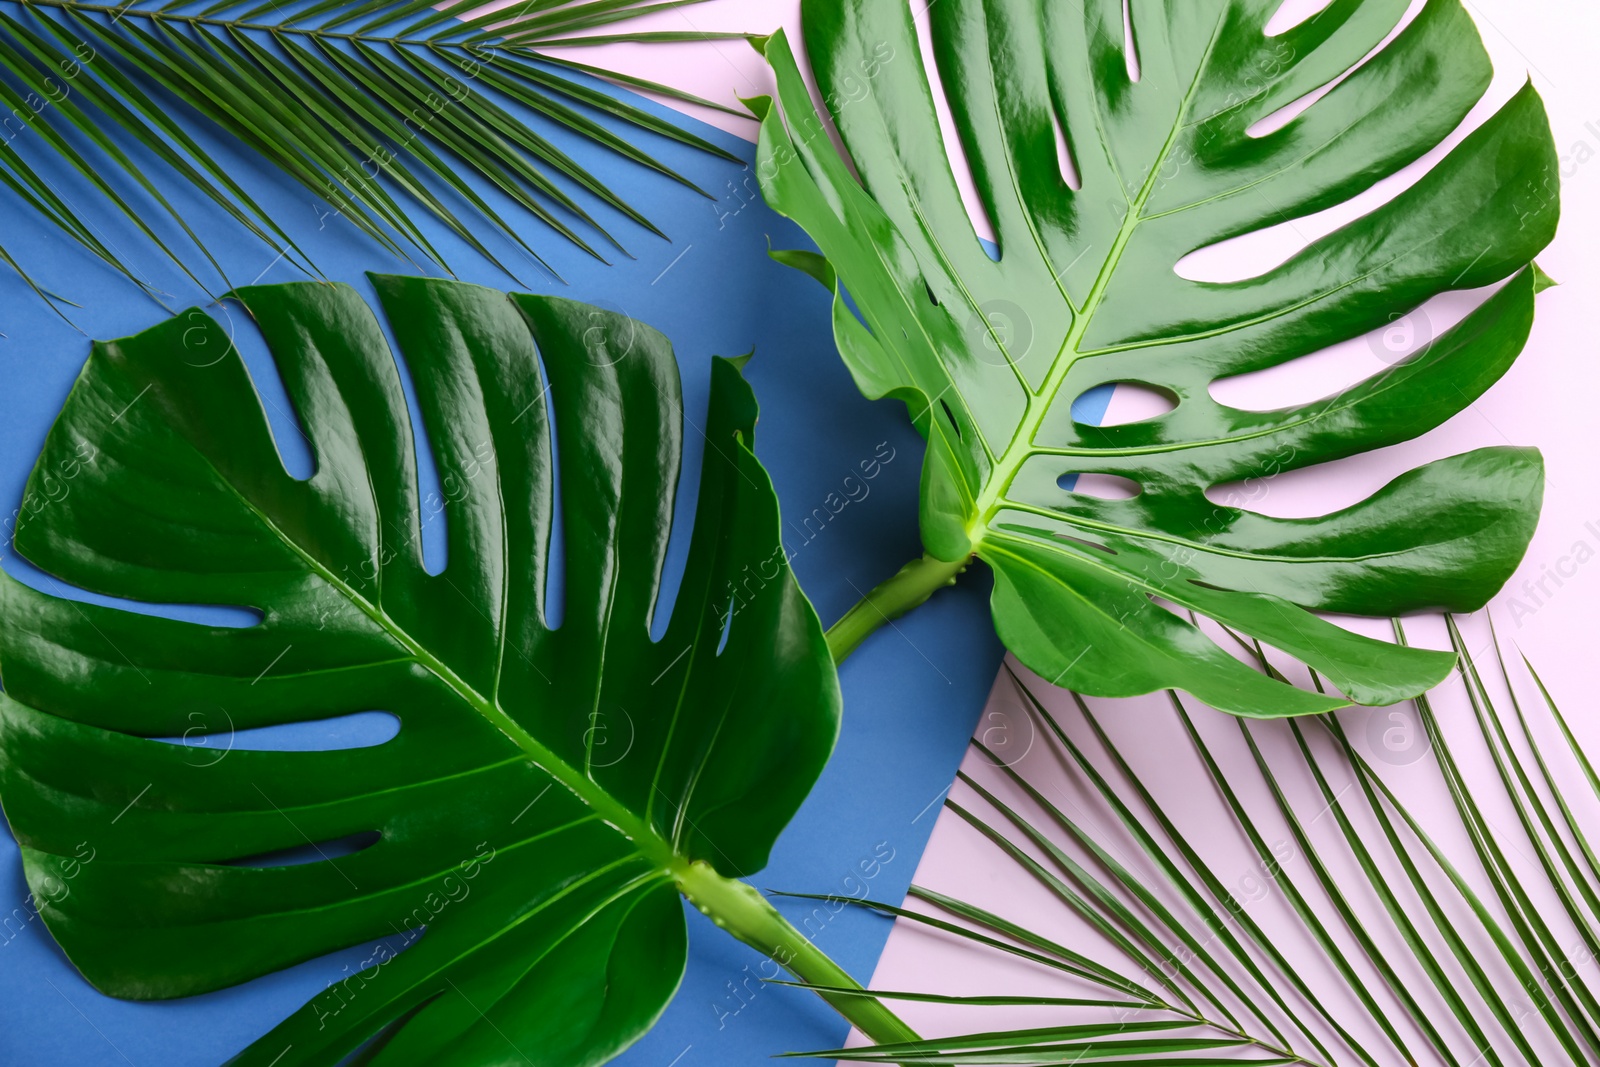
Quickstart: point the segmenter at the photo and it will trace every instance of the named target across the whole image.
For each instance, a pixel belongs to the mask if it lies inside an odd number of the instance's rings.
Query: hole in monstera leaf
[[[930,285],[925,282],[925,287],[928,298],[932,306],[936,307],[940,306],[940,301]]]
[[[1125,500],[1134,498],[1140,495],[1142,488],[1137,482],[1125,477],[1100,473],[1073,473],[1061,474],[1057,480],[1058,486],[1072,493],[1108,500]]]
[[[1385,323],[1369,332],[1272,367],[1219,379],[1209,384],[1208,392],[1217,403],[1239,410],[1257,412],[1275,411],[1329,399],[1360,383],[1376,378],[1421,354],[1433,343],[1473,312],[1498,286],[1444,293],[1415,309],[1391,311]]]
[[[1141,66],[1138,52],[1136,35],[1131,12],[1131,0],[1122,0],[1122,8],[1124,35],[1124,52],[1126,72],[1131,82],[1138,83],[1141,79]]]
[[[242,629],[260,624],[266,615],[251,606],[147,602],[105,595],[74,586],[38,568],[15,554],[11,554],[4,562],[5,572],[32,589],[66,600],[115,608],[145,615],[223,628]]]
[[[1235,591],[1197,579],[1188,579],[1189,583],[1199,588],[1216,592],[1228,593]]]
[[[1209,246],[1194,250],[1180,260],[1175,269],[1180,277],[1197,282],[1232,283],[1256,279],[1279,267],[1334,232],[1394,200],[1431,173],[1434,166],[1482,123],[1476,116],[1456,128],[1416,162],[1380,180],[1348,199],[1297,218],[1281,211],[1268,211],[1281,221]],[[1390,39],[1403,30],[1421,7],[1421,0],[1415,0],[1390,35]],[[1357,69],[1389,45],[1385,42],[1352,68]]]
[[[850,291],[843,281],[836,279],[838,297],[842,301],[845,308],[868,333],[873,333],[872,329]]]
[[[961,428],[952,410],[946,401],[941,400],[940,405],[947,420],[955,432],[958,439],[962,439],[962,433]]]
[[[1208,393],[1219,405],[1241,411],[1269,412],[1326,399],[1379,371],[1368,362],[1356,375],[1347,342],[1279,365],[1215,380],[1208,385]]]
[[[1255,139],[1265,138],[1282,129],[1306,111],[1312,105],[1333,89],[1337,81],[1325,85],[1287,104],[1252,124],[1246,131],[1246,136]]]
[[[361,831],[341,837],[312,842],[223,861],[221,865],[261,869],[292,866],[331,861],[365,850],[378,842],[382,835],[376,831]]]
[[[564,618],[565,598],[565,533],[564,526],[565,510],[562,497],[562,477],[555,405],[548,402],[550,395],[548,391],[544,395],[544,413],[548,423],[548,441],[550,449],[551,523],[546,561],[543,615],[545,625],[552,629],[559,628]],[[550,383],[548,364],[542,352],[537,352],[543,382]]]
[[[1051,107],[1051,118],[1057,156],[1058,168],[1065,184],[1074,191],[1080,191],[1082,187],[1082,179],[1074,157],[1060,116],[1054,107]]]
[[[181,735],[151,739],[196,750],[190,763],[220,762],[231,751],[257,751],[302,752],[356,749],[374,747],[392,740],[400,731],[400,718],[386,711],[363,711],[320,719],[239,729],[228,711],[220,707],[191,711],[186,717],[187,725]]]
[[[1247,135],[1253,138],[1266,137],[1280,130],[1353,75],[1380,53],[1420,14],[1425,4],[1425,0],[1414,0],[1384,39],[1357,62],[1330,80],[1257,121],[1248,128]],[[1286,57],[1274,56],[1269,51],[1266,63],[1283,65],[1293,61],[1292,55]],[[1274,16],[1274,21],[1295,1],[1291,1]],[[1312,16],[1304,15],[1298,22]]]
[[[1224,285],[1253,280],[1277,268],[1302,251],[1310,244],[1310,240],[1291,223],[1283,223],[1254,231],[1194,250],[1177,261],[1173,272],[1187,281]]]
[[[736,595],[730,595],[728,606],[722,614],[720,632],[715,654],[720,656],[726,647],[729,639],[738,605],[738,599]]]
[[[441,480],[440,468],[428,428],[422,417],[412,374],[388,323],[384,320],[381,324],[396,365],[404,396],[413,437],[418,499],[421,509],[418,532],[424,570],[432,576],[441,573],[448,564],[447,510],[451,501]],[[413,546],[397,546],[405,550]]]
[[[396,934],[376,942],[385,952],[376,947],[346,950],[360,954],[355,958],[361,961],[351,976],[342,981],[359,990],[369,976],[388,961],[418,942],[426,927],[410,927],[405,934]],[[338,1061],[336,1067],[361,1067],[372,1062],[380,1051],[398,1036],[402,1029],[444,994],[444,990],[432,994],[384,1026],[349,1055]]]
[[[1163,387],[1136,381],[1116,381],[1088,390],[1074,402],[1075,422],[1102,427],[1108,427],[1143,422],[1164,416],[1179,407],[1179,399],[1176,393]],[[1099,417],[1092,419],[1078,417],[1078,405],[1093,392],[1102,389],[1112,390]]]
[[[1107,555],[1115,556],[1120,553],[1108,546],[1071,535],[1061,534],[1055,534],[1054,539],[1094,550]]]
[[[1145,598],[1153,606],[1172,615],[1177,618],[1192,625],[1197,624],[1197,614],[1190,609],[1158,595],[1153,593],[1146,593]]]
[[[1285,0],[1266,24],[1264,32],[1267,37],[1279,36],[1322,12],[1332,4],[1334,0]]]
[[[664,638],[675,612],[695,532],[696,510],[700,488],[706,476],[706,456],[711,455],[713,464],[727,461],[737,461],[738,450],[753,449],[753,441],[740,429],[732,433],[733,448],[718,445],[714,452],[709,438],[694,430],[700,424],[696,416],[685,425],[686,413],[695,410],[705,411],[709,402],[695,393],[703,379],[684,385],[684,394],[674,416],[678,419],[683,443],[681,466],[666,550],[649,622],[649,633],[652,641],[659,642]]]
[[[1306,463],[1310,457],[1297,458],[1295,450],[1286,448],[1264,454],[1256,459],[1258,475],[1208,488],[1204,493],[1210,501],[1222,507],[1238,509],[1278,519],[1308,519],[1330,515],[1364,501],[1410,468],[1403,456],[1380,453],[1370,453],[1319,463]]]
[[[954,178],[975,237],[981,241],[998,241],[996,228],[981,197],[978,193],[973,170],[960,135],[949,131],[959,131],[942,82],[942,72],[935,57],[926,5],[918,16],[913,18],[913,26],[917,36],[924,74],[941,131],[946,131],[941,139],[950,173]],[[849,107],[847,98],[842,107]]]
[[[1087,389],[1073,400],[1069,410],[1072,418],[1077,424],[1099,427],[1113,396],[1114,388],[1112,384],[1108,383]]]
[[[270,435],[286,474],[303,482],[313,477],[316,467],[314,452],[297,410],[290,399],[285,383],[260,331],[247,314],[236,314],[233,304],[224,302],[214,305],[213,317],[228,336],[227,347],[216,351],[204,330],[189,329],[184,332],[181,358],[185,365],[203,369],[217,364],[231,352],[236,353],[245,366],[267,421]]]

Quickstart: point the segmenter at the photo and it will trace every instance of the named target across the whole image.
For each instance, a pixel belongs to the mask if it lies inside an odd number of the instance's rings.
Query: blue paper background
[[[481,191],[563,274],[566,286],[506,249],[527,288],[604,304],[653,325],[672,338],[683,370],[685,410],[694,419],[706,404],[710,356],[757,351],[747,370],[763,406],[756,447],[778,486],[798,577],[827,623],[919,551],[915,517],[921,446],[899,406],[862,400],[832,349],[827,294],[813,281],[768,259],[766,248],[810,246],[797,229],[762,206],[752,170],[649,137],[648,148],[713,194],[713,200],[557,132],[544,130],[672,235],[668,244],[609,212],[596,211],[637,257],[602,266],[491,192]],[[903,896],[997,668],[1000,651],[988,619],[986,580],[980,576],[874,636],[844,667],[845,725],[835,758],[757,884],[796,891],[860,893],[896,902]],[[355,947],[235,988],[176,1002],[134,1004],[98,995],[72,968],[29,907],[17,849],[7,834],[0,846],[0,1063],[11,1065],[209,1065],[221,1063],[370,953]],[[40,443],[87,354],[88,338],[122,336],[153,325],[169,312],[9,200],[2,242],[46,287],[81,302],[68,325],[12,276],[0,283],[0,508],[16,508]],[[683,987],[658,1027],[617,1062],[634,1067],[760,1064],[776,1052],[838,1045],[847,1027],[810,994],[760,984],[759,957],[689,910],[692,956]],[[326,276],[370,294],[366,270],[420,272],[384,253],[324,204],[224,141],[199,138],[315,258]],[[111,243],[169,293],[173,312],[198,303],[235,328],[290,468],[308,462],[264,350],[236,306],[217,305],[60,174],[62,190]],[[217,251],[235,283],[288,281],[304,277],[193,194],[170,182],[162,188]],[[869,978],[890,926],[868,915],[794,911],[818,944],[862,980]],[[431,222],[421,225],[461,278],[500,288],[517,284]],[[702,440],[690,432],[679,509],[681,523],[692,509]],[[387,717],[371,716],[346,725],[346,736],[311,742],[326,746],[376,740]],[[70,592],[11,553],[6,525],[5,569],[52,592]],[[696,123],[696,131],[748,159],[751,144]],[[893,454],[873,480],[861,482],[860,462]],[[430,553],[443,551],[441,523],[424,532]],[[675,536],[667,573],[682,567],[683,541]],[[429,456],[421,456],[424,494],[436,479]],[[134,203],[150,204],[128,181],[118,189]],[[801,522],[819,508],[827,524]],[[306,745],[289,732],[276,745]]]

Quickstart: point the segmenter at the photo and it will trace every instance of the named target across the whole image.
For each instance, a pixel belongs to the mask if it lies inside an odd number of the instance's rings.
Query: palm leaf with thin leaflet
[[[1008,993],[960,996],[899,990],[881,996],[952,1006],[1054,1008],[1058,1024],[815,1053],[869,1063],[1055,1063],[1138,1055],[1155,1064],[1265,1062],[1329,1066],[1435,1062],[1452,1067],[1582,1063],[1600,1060],[1600,1008],[1574,951],[1594,955],[1600,923],[1600,873],[1570,797],[1563,797],[1491,627],[1495,659],[1514,710],[1515,732],[1500,712],[1453,617],[1445,622],[1479,739],[1488,750],[1505,803],[1516,813],[1522,837],[1514,842],[1485,815],[1486,788],[1468,779],[1429,699],[1414,704],[1475,863],[1470,871],[1452,860],[1350,740],[1338,718],[1328,715],[1268,726],[1236,719],[1252,767],[1304,863],[1291,871],[1237,788],[1250,772],[1224,769],[1181,697],[1169,694],[1176,714],[1229,817],[1348,997],[1335,999],[1300,977],[1305,964],[1287,958],[1281,938],[1263,929],[1183,833],[1080,696],[1075,704],[1115,773],[1104,772],[1024,682],[1011,676],[1053,745],[1127,833],[1117,839],[1087,827],[1052,802],[1026,769],[1006,763],[975,741],[1007,795],[1025,798],[1028,812],[965,772],[961,778],[992,815],[954,798],[946,806],[996,848],[996,862],[1102,932],[1104,946],[1125,962],[1110,970],[1030,929],[1035,924],[927,889],[912,888],[916,911],[858,899],[852,903],[929,925],[987,951],[1006,952],[1072,976],[1087,988],[1078,996]],[[1590,765],[1542,683],[1538,689],[1574,763],[1587,771]],[[1280,768],[1260,742],[1270,730],[1284,731],[1299,768]],[[1314,801],[1292,801],[1282,781],[1309,771]],[[1506,853],[1513,847],[1537,860],[1535,878],[1515,869]],[[1287,1035],[1257,1007],[1271,1002],[1293,1027]],[[1203,1041],[1218,1043],[1213,1060],[1185,1059]],[[1132,870],[1125,856],[1128,846],[1158,878]],[[1318,840],[1310,825],[1326,817],[1337,831]],[[1196,951],[1195,928],[1214,934]],[[1540,1050],[1550,1041],[1561,1050],[1555,1059]],[[1600,800],[1600,781],[1589,775],[1593,799]],[[1241,1023],[1226,1005],[1249,1014]]]
[[[703,193],[689,178],[660,160],[643,142],[657,136],[730,160],[727,151],[644,108],[595,88],[593,77],[710,106],[710,102],[669,87],[559,58],[544,47],[582,45],[594,29],[703,0],[604,3],[540,0],[485,14],[481,0],[459,0],[438,10],[414,0],[335,0],[287,7],[251,0],[91,3],[74,0],[0,0],[0,103],[10,110],[12,143],[53,158],[204,289],[192,257],[197,253],[227,285],[222,267],[185,219],[191,210],[160,192],[160,172],[179,180],[246,232],[310,272],[316,266],[277,221],[195,141],[201,124],[244,145],[395,257],[444,263],[413,217],[420,212],[514,276],[513,266],[479,236],[487,230],[543,265],[539,240],[522,237],[519,219],[503,215],[473,188],[480,181],[565,240],[601,259],[623,245],[584,205],[601,204],[660,237],[658,227],[566,149],[536,131],[536,125],[568,132]],[[0,178],[20,200],[100,259],[158,295],[133,256],[118,251],[78,214],[48,175],[16,150],[0,153]],[[147,220],[146,198],[171,226]],[[621,32],[610,40],[649,40],[652,34]],[[684,36],[703,41],[740,34],[706,33]]]

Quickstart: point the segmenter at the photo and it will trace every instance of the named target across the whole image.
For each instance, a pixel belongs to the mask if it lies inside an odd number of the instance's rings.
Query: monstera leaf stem
[[[926,554],[902,567],[894,576],[877,586],[833,625],[826,633],[829,648],[836,664],[841,663],[869,636],[882,626],[923,604],[939,589],[954,585],[959,575],[964,573],[971,561],[971,556],[955,562],[944,561]]]
[[[677,885],[688,901],[737,939],[768,956],[797,977],[866,1035],[896,1035],[878,1040],[913,1043],[922,1039],[879,1000],[866,994],[854,979],[779,913],[766,896],[746,882],[724,877],[703,861],[682,865],[675,873]]]

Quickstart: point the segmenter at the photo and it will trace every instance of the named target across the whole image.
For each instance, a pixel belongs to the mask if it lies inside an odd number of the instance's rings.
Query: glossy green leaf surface
[[[97,344],[46,443],[28,493],[74,459],[71,500],[32,509],[15,534],[18,550],[43,569],[93,591],[138,601],[246,606],[263,614],[256,626],[208,626],[46,596],[9,578],[0,580],[0,794],[46,924],[95,987],[124,998],[173,998],[224,987],[340,948],[403,932],[406,950],[379,949],[359,973],[325,991],[238,1057],[241,1064],[332,1064],[381,1032],[373,1064],[600,1064],[650,1026],[676,987],[685,962],[685,927],[675,882],[702,865],[725,877],[755,872],[822,768],[837,732],[840,696],[820,626],[786,566],[772,485],[750,449],[757,406],[735,363],[715,361],[705,464],[686,568],[661,640],[651,640],[679,473],[682,424],[677,366],[666,340],[646,326],[583,304],[435,280],[375,277],[441,474],[449,560],[437,575],[423,569],[414,439],[399,370],[374,313],[349,287],[307,283],[245,289],[236,294],[261,328],[316,460],[308,481],[286,474],[246,368],[219,324],[198,310],[128,339]],[[248,729],[373,710],[399,717],[399,734],[376,747],[296,752],[196,749],[149,739],[189,736],[197,720]],[[378,839],[360,851],[296,866],[265,866],[251,857],[365,833]],[[564,530],[560,624],[547,597],[553,515]]]
[[[1315,519],[1280,519],[1208,498],[1206,491],[1392,445],[1433,429],[1477,399],[1521,352],[1544,278],[1531,261],[1552,236],[1558,218],[1556,157],[1542,103],[1529,85],[1446,153],[1413,185],[1259,275],[1232,283],[1186,280],[1176,267],[1191,252],[1342,204],[1437,148],[1483,96],[1492,73],[1478,33],[1458,0],[1433,0],[1385,46],[1407,6],[1404,0],[1336,0],[1315,17],[1268,36],[1278,0],[1132,0],[1127,28],[1118,0],[942,0],[925,8],[936,71],[924,68],[910,7],[892,0],[806,0],[806,54],[859,181],[831,144],[782,33],[767,41],[781,108],[765,102],[758,172],[768,202],[806,228],[826,259],[787,254],[834,290],[837,345],[864,394],[904,399],[927,440],[920,519],[928,553],[952,563],[975,553],[995,570],[994,619],[1005,644],[1043,678],[1095,695],[1128,696],[1174,686],[1239,715],[1272,716],[1393,702],[1423,691],[1446,675],[1452,658],[1356,638],[1311,611],[1376,615],[1479,608],[1513,570],[1531,535],[1542,493],[1542,463],[1534,450],[1491,447],[1417,468],[1358,504]],[[1402,362],[1331,397],[1274,411],[1241,410],[1213,399],[1213,382],[1276,366],[1381,328],[1438,293],[1506,283],[1463,322]],[[1268,679],[1229,656],[1185,617],[1191,611],[1252,635],[1314,666],[1349,698],[1303,692]],[[1099,428],[1073,421],[1072,401],[1107,383],[1138,383],[1171,398],[1173,410],[1137,423]],[[998,260],[987,254],[963,205],[939,128],[937,91],[998,242]],[[1138,495],[1112,500],[1066,488],[1083,474],[1131,479]],[[1257,124],[1335,82],[1288,122]]]

